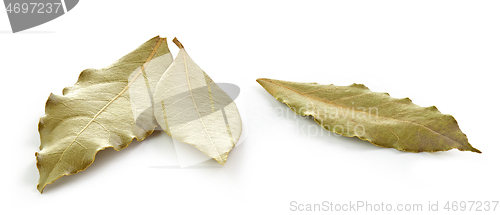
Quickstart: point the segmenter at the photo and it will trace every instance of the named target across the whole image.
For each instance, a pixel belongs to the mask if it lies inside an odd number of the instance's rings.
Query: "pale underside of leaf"
[[[386,93],[379,93],[373,92],[363,85],[355,84],[348,86],[322,85],[314,83],[304,83],[292,82],[269,79],[257,79],[257,82],[278,100],[286,104],[296,113],[303,116],[309,115],[314,117],[315,121],[327,130],[349,137],[355,136],[363,140],[369,141],[375,145],[411,152],[432,152],[449,150],[454,148],[463,151],[481,152],[469,144],[466,135],[461,132],[455,119],[450,115],[443,114],[434,106],[426,108],[413,104],[409,98],[400,99],[392,98]]]
[[[165,132],[178,141],[192,145],[221,164],[226,162],[228,154],[240,137],[242,130],[242,125],[240,116],[234,101],[216,84],[210,78],[189,56],[180,43],[174,39],[180,50],[175,60],[163,75],[156,88],[154,96],[155,109],[155,116],[159,124]]]
[[[41,193],[47,184],[52,183],[62,176],[74,174],[87,168],[93,162],[98,151],[111,147],[118,151],[128,146],[133,139],[142,140],[153,132],[155,126],[154,118],[147,119],[139,115],[153,115],[153,109],[139,105],[147,102],[152,107],[152,96],[146,97],[144,92],[153,95],[156,82],[173,60],[167,45],[165,38],[155,37],[148,41],[107,68],[97,70],[93,69],[84,70],[74,86],[65,88],[62,96],[51,94],[46,104],[45,116],[40,119],[39,128],[41,142],[40,149],[36,154],[40,178],[37,188]]]

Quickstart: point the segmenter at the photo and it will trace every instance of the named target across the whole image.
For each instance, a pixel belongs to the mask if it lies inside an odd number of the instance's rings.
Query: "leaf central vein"
[[[185,51],[183,51],[182,54],[183,54],[183,58],[186,74],[187,81],[188,83],[189,89],[193,103],[198,114],[200,121],[202,124],[206,133],[209,138],[210,141],[220,160],[221,162],[222,160],[222,156],[221,158],[220,154],[215,146],[211,137],[202,119],[200,112],[194,99],[192,88],[190,82],[190,76],[188,70]]]

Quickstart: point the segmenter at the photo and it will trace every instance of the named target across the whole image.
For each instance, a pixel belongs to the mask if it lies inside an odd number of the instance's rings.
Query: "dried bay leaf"
[[[235,145],[242,133],[242,122],[236,105],[232,99],[216,84],[212,80],[190,57],[185,50],[182,44],[175,37],[174,41],[180,50],[175,60],[163,75],[158,83],[153,97],[155,116],[158,123],[168,135],[181,142],[192,145],[221,164],[225,164],[229,152]]]
[[[481,152],[470,145],[466,136],[461,131],[455,119],[450,115],[443,114],[434,106],[424,108],[412,103],[409,98],[400,99],[392,98],[386,93],[371,92],[365,85],[353,84],[349,86],[322,85],[315,83],[302,83],[260,78],[256,81],[278,100],[286,104],[296,113],[303,116],[309,115],[313,116],[316,122],[329,131],[350,137],[356,136],[363,140],[369,141],[375,145],[411,152],[428,152],[445,151],[455,148],[461,151]]]
[[[51,94],[46,104],[45,115],[40,119],[39,130],[41,142],[40,151],[36,153],[37,163],[40,177],[37,187],[41,193],[45,186],[65,175],[71,175],[83,170],[93,163],[96,153],[101,150],[111,147],[118,151],[128,146],[133,139],[142,140],[152,133],[156,125],[152,107],[152,98],[156,83],[173,60],[167,45],[166,38],[155,37],[140,46],[105,69],[88,69],[83,71],[74,86],[65,88],[62,96]]]

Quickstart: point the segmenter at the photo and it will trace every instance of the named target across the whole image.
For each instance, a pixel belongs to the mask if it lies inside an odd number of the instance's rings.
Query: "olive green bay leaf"
[[[242,131],[242,122],[238,110],[234,101],[216,84],[212,80],[190,57],[185,50],[182,44],[175,38],[174,41],[180,50],[175,60],[163,75],[157,85],[153,96],[155,116],[158,123],[168,135],[181,142],[192,145],[208,156],[214,159],[221,164],[225,164],[229,152],[234,147],[241,135]]]
[[[37,188],[42,193],[45,186],[52,183],[62,176],[74,174],[85,169],[92,164],[98,151],[111,147],[118,151],[128,146],[133,139],[142,140],[151,134],[156,124],[153,114],[152,104],[152,97],[157,82],[173,60],[167,45],[166,38],[155,37],[140,46],[108,67],[101,69],[87,69],[82,72],[74,86],[65,88],[62,95],[51,94],[46,102],[45,115],[40,118],[39,129],[41,142],[40,151],[36,153],[37,165],[40,176]]]
[[[296,113],[302,116],[308,115],[313,116],[316,122],[329,131],[350,137],[354,136],[378,146],[397,149],[402,151],[415,152],[427,152],[446,151],[455,148],[462,151],[482,152],[470,145],[465,134],[461,132],[455,119],[450,115],[443,114],[434,106],[424,108],[415,104],[408,98],[398,99],[390,97],[388,93],[379,93],[370,91],[366,86],[359,84],[353,84],[349,86],[322,85],[315,83],[302,83],[260,78],[256,81],[278,100],[286,104]]]

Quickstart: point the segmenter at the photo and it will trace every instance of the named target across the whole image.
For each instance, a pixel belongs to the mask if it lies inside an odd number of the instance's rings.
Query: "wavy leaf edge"
[[[451,148],[444,150],[422,151],[414,151],[408,150],[387,146],[382,145],[374,142],[366,138],[361,137],[357,135],[351,135],[349,136],[341,133],[334,130],[331,130],[325,127],[317,118],[314,114],[300,113],[297,109],[293,107],[287,102],[283,100],[283,98],[277,96],[271,93],[267,88],[263,86],[263,88],[277,100],[282,103],[286,104],[293,112],[301,116],[311,116],[317,124],[318,124],[324,129],[328,131],[333,132],[340,135],[348,137],[356,137],[361,140],[369,142],[374,145],[385,148],[393,148],[400,151],[416,153],[425,152],[431,152],[429,153],[447,151],[454,149],[461,151],[468,151],[475,152],[481,154],[481,151],[473,147],[469,144],[471,148],[470,150],[455,148]],[[265,78],[259,78],[255,80],[262,85],[261,81],[262,82],[267,82],[287,88],[289,87],[272,82],[276,80]],[[352,83],[346,87],[354,86],[358,87],[362,87],[368,90],[370,89],[363,84]],[[321,85],[316,82],[295,82],[293,83],[312,84]],[[417,105],[418,107],[425,108],[432,108],[441,113],[435,106],[424,107]],[[452,115],[448,114],[443,114],[447,116],[452,117],[458,127],[458,123]],[[306,95],[289,88],[291,90],[303,95],[308,96]],[[327,86],[331,85],[336,86],[339,85],[328,84],[330,85],[323,85],[321,86]],[[406,98],[402,98],[408,100],[412,102],[407,96]],[[381,93],[385,94],[389,97],[389,93]],[[425,127],[432,131],[432,129]],[[465,133],[461,132],[465,135],[466,137]],[[420,125],[424,127],[424,125]],[[446,136],[439,133],[441,135]],[[458,141],[452,140],[456,142]]]

